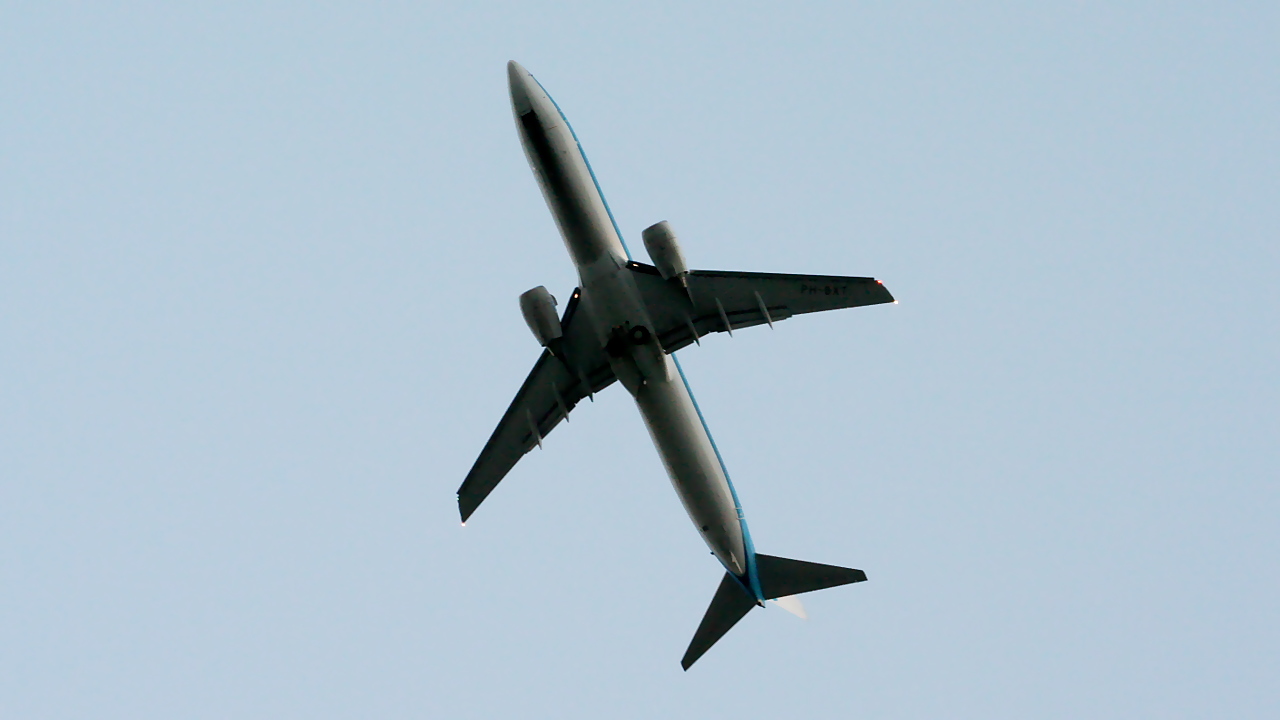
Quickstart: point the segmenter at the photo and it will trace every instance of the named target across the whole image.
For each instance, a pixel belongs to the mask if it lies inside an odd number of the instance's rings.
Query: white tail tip
[[[791,595],[778,598],[772,601],[780,607],[790,613],[804,620],[808,619],[807,613],[799,597],[795,595]]]

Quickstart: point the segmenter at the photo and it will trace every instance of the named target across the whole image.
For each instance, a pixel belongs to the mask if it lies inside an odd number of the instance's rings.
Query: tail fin
[[[756,600],[749,594],[740,581],[731,574],[726,572],[708,609],[681,661],[682,668],[686,670],[739,621],[756,604]]]
[[[765,555],[757,553],[754,558],[763,599],[774,599],[866,580],[865,572],[859,570]],[[682,668],[686,670],[695,662],[757,604],[757,600],[736,577],[726,572],[681,662]]]

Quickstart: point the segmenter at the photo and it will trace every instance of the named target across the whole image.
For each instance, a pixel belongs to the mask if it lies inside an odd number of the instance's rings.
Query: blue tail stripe
[[[724,462],[687,378],[676,355],[671,355],[701,423],[715,453],[730,489],[744,541],[746,556],[748,580],[751,592],[755,595],[758,600],[764,600],[756,567],[756,561],[754,545],[752,540],[741,504]]]

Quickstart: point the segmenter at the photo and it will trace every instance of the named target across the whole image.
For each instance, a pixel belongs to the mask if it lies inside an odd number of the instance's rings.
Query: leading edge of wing
[[[598,348],[580,300],[581,292],[576,289],[565,310],[562,322],[564,338],[562,358],[544,350],[500,420],[457,492],[461,520],[465,522],[523,455],[535,447],[564,419],[580,400],[607,387],[616,379],[602,350]]]

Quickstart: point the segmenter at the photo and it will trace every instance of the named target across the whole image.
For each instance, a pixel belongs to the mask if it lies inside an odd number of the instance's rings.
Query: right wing
[[[654,331],[663,349],[669,354],[693,343],[704,335],[783,320],[797,314],[894,302],[894,298],[883,284],[873,278],[695,270],[683,276],[684,286],[676,279],[663,280],[656,268],[642,263],[628,263],[655,327]]]
[[[575,290],[562,319],[563,343],[557,346],[558,356],[547,350],[543,352],[498,424],[458,491],[458,500],[462,521],[466,520],[526,452],[539,445],[541,441],[580,400],[609,386],[616,379],[594,333],[585,305],[580,304],[581,290]]]

